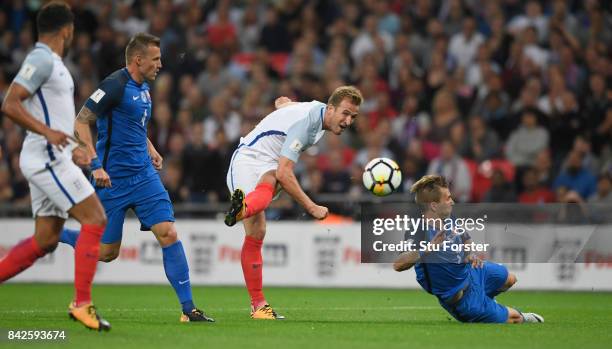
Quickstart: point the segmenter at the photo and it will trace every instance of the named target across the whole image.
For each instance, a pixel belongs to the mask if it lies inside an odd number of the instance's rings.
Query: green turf
[[[0,287],[0,329],[66,329],[69,338],[66,342],[26,344],[0,340],[0,347],[117,348],[284,348],[307,347],[333,348],[390,347],[415,348],[597,348],[610,347],[612,340],[612,293],[512,292],[498,297],[499,302],[527,311],[532,310],[542,314],[546,320],[544,324],[510,325],[462,324],[450,319],[446,312],[439,307],[435,299],[421,291],[381,290],[268,288],[265,294],[279,312],[287,316],[286,321],[252,321],[248,316],[246,292],[243,288],[225,287],[194,287],[194,297],[200,306],[218,320],[215,324],[182,324],[178,322],[179,313],[172,289],[168,286],[130,286],[96,285],[94,292],[96,303],[102,314],[112,323],[113,329],[108,333],[92,332],[69,320],[66,314],[66,306],[72,294],[71,285],[25,284],[7,284]]]

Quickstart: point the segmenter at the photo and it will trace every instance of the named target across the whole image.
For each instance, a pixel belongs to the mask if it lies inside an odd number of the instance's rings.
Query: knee
[[[247,232],[247,235],[251,237],[259,240],[263,240],[265,236],[265,227],[257,226],[255,226]]]
[[[45,234],[43,238],[38,238],[37,241],[39,244],[39,248],[45,252],[46,253],[50,253],[54,252],[58,245],[59,241],[59,235],[49,235]]]
[[[97,211],[92,218],[93,222],[91,223],[94,224],[98,226],[106,226],[108,221],[107,222],[107,217],[104,211],[102,210],[103,211],[95,210]]]
[[[82,223],[83,224],[88,224],[92,225],[101,226],[103,227],[107,225],[107,217],[104,211],[105,210],[100,209],[100,210],[96,209],[89,212]]]
[[[261,212],[255,216],[248,218],[244,225],[245,229],[246,235],[254,238],[259,240],[263,240],[265,236],[266,232],[266,225],[265,216],[263,212]]]
[[[505,285],[504,284],[506,290],[512,287],[517,281],[517,279],[515,275],[513,274],[509,274]]]
[[[50,253],[54,252],[58,245],[59,240],[54,240],[56,241],[51,241],[44,243],[39,247],[46,253]]]
[[[167,229],[159,234],[158,239],[162,247],[167,246],[174,243],[178,240],[178,234],[173,224]]]

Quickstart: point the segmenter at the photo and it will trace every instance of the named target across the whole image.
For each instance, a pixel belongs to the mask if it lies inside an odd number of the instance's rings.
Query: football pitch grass
[[[0,331],[6,336],[6,329],[61,329],[66,331],[68,340],[53,342],[48,341],[26,343],[14,340],[0,339],[0,347],[75,348],[271,348],[419,348],[610,348],[612,338],[612,293],[582,292],[532,292],[512,291],[498,297],[498,302],[542,314],[546,322],[542,324],[508,325],[484,324],[462,324],[450,318],[433,297],[419,290],[267,288],[265,295],[278,312],[288,317],[283,321],[256,321],[249,318],[247,292],[241,287],[194,287],[194,298],[199,306],[216,319],[217,323],[178,323],[179,311],[171,286],[95,285],[94,298],[98,309],[114,326],[108,334],[91,331],[68,319],[66,309],[73,292],[71,285],[57,284],[5,284],[0,287]]]

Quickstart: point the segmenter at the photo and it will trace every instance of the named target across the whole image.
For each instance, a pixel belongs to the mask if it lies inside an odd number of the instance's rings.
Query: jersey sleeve
[[[45,50],[41,49],[35,49],[31,52],[30,52],[24,61],[18,73],[13,81],[24,87],[32,94],[39,89],[42,84],[50,77],[53,69],[53,58],[51,54]]]
[[[119,104],[120,104],[123,93],[124,86],[116,79],[107,79],[103,80],[98,87],[87,100],[85,104],[86,107],[99,117],[103,116],[110,110]]]
[[[296,163],[301,153],[306,149],[311,146],[320,127],[322,122],[322,116],[321,112],[325,105],[326,104],[320,103],[311,108],[307,117],[302,119],[290,127],[281,151],[281,155],[286,157]]]

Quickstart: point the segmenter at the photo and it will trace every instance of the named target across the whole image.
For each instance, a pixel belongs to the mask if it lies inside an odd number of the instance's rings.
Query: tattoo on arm
[[[83,106],[76,117],[79,122],[86,123],[88,124],[96,120],[97,118],[96,114],[91,111],[91,110],[84,106]]]

